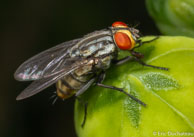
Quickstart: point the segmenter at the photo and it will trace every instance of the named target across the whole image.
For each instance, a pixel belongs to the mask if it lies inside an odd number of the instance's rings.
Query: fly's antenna
[[[139,26],[140,26],[141,23],[139,21],[135,21],[133,26],[130,26],[135,29],[136,28]],[[138,35],[141,37],[145,36],[140,32],[138,32]]]
[[[141,22],[136,21],[136,22],[130,25],[128,25],[129,27],[129,32],[130,30],[137,39],[140,37],[142,37],[142,35],[138,29],[136,29],[138,25],[139,27],[140,23]]]
[[[145,36],[140,32],[137,34],[141,37]]]
[[[138,21],[133,22],[135,23],[127,24],[130,28],[135,28],[139,26],[140,24],[140,22]]]
[[[139,26],[140,24],[141,23],[136,21],[136,23],[133,23],[135,24],[131,27],[135,28]]]

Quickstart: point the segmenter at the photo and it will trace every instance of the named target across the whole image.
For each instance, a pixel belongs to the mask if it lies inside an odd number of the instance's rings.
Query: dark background
[[[90,0],[72,1],[74,0],[45,0],[37,1],[17,0],[13,1],[7,0],[0,1],[0,44],[1,74],[0,78],[1,80],[0,101],[0,137],[76,137],[74,126],[73,113],[74,99],[72,98],[63,102],[59,101],[52,107],[52,100],[49,99],[55,90],[55,87],[53,86],[45,90],[41,93],[28,99],[20,101],[15,100],[16,97],[29,83],[15,81],[13,77],[14,72],[20,64],[30,57],[42,51],[62,42],[81,37],[90,32],[108,27],[115,21],[123,21],[133,26],[140,23],[137,27],[143,35],[151,35],[158,34],[156,27],[146,11],[145,5],[143,0],[121,0],[123,1],[100,0],[96,1]]]

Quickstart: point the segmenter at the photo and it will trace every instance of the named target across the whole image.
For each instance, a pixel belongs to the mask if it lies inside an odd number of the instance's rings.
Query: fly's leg
[[[111,89],[119,91],[125,94],[138,103],[144,106],[145,108],[146,106],[146,104],[137,98],[128,93],[121,88],[118,88],[114,86],[105,85],[100,83],[98,83],[95,85],[102,87]]]
[[[92,82],[93,84],[96,78],[91,78],[84,86],[79,89],[75,95],[75,96],[79,96],[85,92],[90,86],[91,86]]]
[[[122,88],[118,88],[114,86],[105,85],[101,83],[105,77],[105,72],[102,72],[99,76],[97,80],[97,81],[96,85],[102,87],[115,90],[119,91],[130,97],[132,99],[141,105],[144,105],[142,106],[146,107],[146,104],[137,98],[123,90]]]
[[[87,110],[88,102],[85,101],[79,97],[76,97],[76,98],[79,102],[79,103],[83,104],[84,108],[84,118],[82,122],[81,127],[83,128],[85,124],[87,115]]]
[[[84,119],[81,125],[82,129],[84,126],[86,121],[87,113],[87,109],[88,103],[85,103],[84,106]]]
[[[53,107],[56,102],[58,98],[58,96],[56,96],[52,103]]]
[[[143,45],[143,44],[152,42],[158,39],[159,37],[160,36],[156,36],[155,38],[151,40],[145,41],[142,42],[142,40],[138,40],[138,42],[137,40],[138,46],[134,47],[135,48],[133,49],[138,48]]]
[[[143,61],[137,58],[134,59],[139,63],[144,66],[150,67],[162,70],[168,71],[170,69],[163,67],[155,66],[144,63]]]
[[[128,61],[134,60],[141,64],[141,65],[154,68],[168,71],[168,68],[155,66],[144,63],[141,59],[140,61],[139,55],[141,55],[141,53],[131,51],[133,52],[132,56],[133,55],[136,57],[130,56],[128,56],[124,58],[117,60],[113,63],[117,64],[115,65],[119,65],[124,63]]]
[[[133,56],[139,59],[144,58],[144,55],[143,54],[132,50],[132,51],[129,52],[133,55],[131,56]]]
[[[154,68],[162,70],[164,70],[168,71],[170,69],[163,67],[156,66],[150,65],[149,65],[145,63],[141,60],[139,60],[145,56],[141,53],[137,52],[133,50],[131,50],[130,53],[135,57],[134,60],[141,64],[141,65]],[[158,36],[153,39],[148,41],[146,41],[142,42],[140,39],[138,43],[140,44],[134,48],[137,48],[146,43],[149,43],[158,39],[160,37]]]
[[[116,60],[113,62],[117,65],[118,65],[122,64],[131,60],[134,60],[134,57],[130,56],[128,56],[121,59],[117,60]]]
[[[87,107],[88,103],[84,101],[84,100],[79,97],[79,95],[83,94],[90,86],[95,80],[95,78],[93,78],[89,80],[82,88],[78,90],[75,96],[78,100],[80,103],[84,105],[84,119],[81,125],[82,127],[83,128],[85,124],[87,116]]]
[[[130,51],[133,56],[134,56],[134,60],[141,64],[141,65],[154,68],[162,70],[164,70],[168,71],[170,69],[163,67],[155,66],[147,64],[142,61],[140,56],[141,54],[141,53],[133,51]]]
[[[56,102],[58,98],[56,91],[52,93],[55,93],[48,99],[51,99],[49,100],[54,99],[52,102],[53,107]]]

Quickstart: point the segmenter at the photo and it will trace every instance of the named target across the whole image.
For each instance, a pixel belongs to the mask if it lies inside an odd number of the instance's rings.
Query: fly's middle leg
[[[117,65],[118,65],[122,64],[131,60],[134,60],[132,56],[128,56],[121,59],[117,60],[116,60],[113,62]]]

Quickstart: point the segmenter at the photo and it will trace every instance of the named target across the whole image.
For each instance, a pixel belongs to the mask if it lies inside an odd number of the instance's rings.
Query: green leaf
[[[82,97],[84,100],[88,102],[88,109],[86,122],[83,129],[81,126],[84,116],[84,105],[76,101],[75,106],[75,124],[77,133],[79,137],[141,137],[164,136],[183,136],[189,136],[188,134],[194,135],[194,70],[193,72],[194,64],[194,39],[185,37],[160,37],[160,38],[150,43],[142,45],[137,51],[143,53],[145,57],[142,60],[148,64],[169,68],[169,71],[161,70],[143,66],[136,62],[128,62],[119,66],[113,66],[107,71],[107,75],[103,84],[111,85],[119,87],[146,103],[148,107],[144,107],[122,93],[117,91],[100,87],[94,86],[84,93]],[[152,39],[154,37],[144,37],[144,41]],[[128,54],[122,51],[119,56],[127,55]]]
[[[146,5],[149,13],[156,23],[158,27],[163,34],[172,35],[180,35],[194,37],[194,22],[193,24],[194,18],[194,0],[146,0]]]

